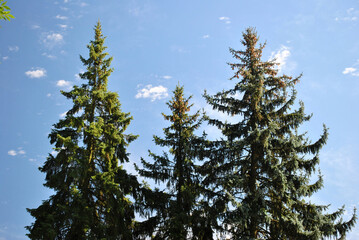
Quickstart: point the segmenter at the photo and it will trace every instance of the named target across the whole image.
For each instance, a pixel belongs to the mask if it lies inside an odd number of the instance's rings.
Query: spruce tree
[[[27,227],[30,239],[132,239],[132,228],[134,224],[134,207],[130,200],[130,196],[135,198],[138,185],[136,178],[128,174],[120,164],[129,161],[126,146],[137,137],[133,135],[124,133],[132,118],[129,113],[122,112],[118,94],[107,90],[108,78],[113,70],[110,66],[112,59],[105,51],[104,41],[106,37],[102,35],[100,21],[95,27],[95,37],[87,47],[90,55],[87,59],[79,56],[87,71],[79,75],[86,82],[80,86],[74,86],[72,90],[67,92],[62,90],[62,94],[73,102],[72,108],[67,112],[66,117],[55,124],[49,136],[50,143],[54,144],[57,154],[50,154],[43,166],[38,169],[47,175],[45,186],[53,189],[55,193],[46,200],[36,209],[28,209],[29,213],[35,218],[35,222]]]
[[[328,129],[324,126],[323,133],[317,141],[311,142],[304,134],[298,133],[298,128],[305,122],[309,120],[311,116],[304,113],[304,106],[301,101],[297,110],[291,111],[296,99],[295,85],[299,80],[301,76],[295,78],[285,75],[279,75],[275,61],[262,61],[262,50],[266,45],[258,43],[258,37],[254,29],[248,28],[243,34],[242,43],[245,49],[239,51],[229,49],[233,56],[238,62],[229,64],[235,75],[230,79],[235,81],[234,87],[211,96],[205,92],[204,96],[212,108],[235,117],[240,120],[232,123],[215,119],[208,119],[209,123],[219,128],[223,134],[223,138],[212,143],[216,148],[211,149],[208,160],[203,166],[204,180],[208,189],[212,189],[213,203],[221,203],[223,212],[218,212],[219,219],[224,225],[233,239],[302,239],[345,238],[346,233],[354,226],[356,219],[355,212],[349,221],[343,221],[341,217],[345,211],[343,207],[333,213],[327,213],[328,206],[314,204],[307,199],[324,186],[321,173],[312,183],[313,176],[317,171],[319,160],[319,151],[326,142],[328,135]]]
[[[149,162],[142,159],[143,169],[140,169],[136,166],[141,176],[154,180],[156,184],[167,188],[162,191],[157,190],[157,200],[156,205],[152,208],[157,212],[155,216],[150,218],[147,222],[152,222],[154,229],[150,234],[156,239],[186,239],[190,238],[197,239],[211,239],[202,237],[206,233],[200,229],[201,227],[194,223],[196,218],[196,224],[200,222],[201,216],[198,212],[196,202],[199,198],[200,192],[199,186],[200,182],[200,178],[197,172],[197,167],[196,162],[200,149],[201,137],[194,136],[194,131],[199,128],[202,120],[199,110],[192,115],[188,114],[193,104],[188,104],[191,97],[185,98],[183,92],[185,88],[177,85],[172,98],[167,104],[172,113],[169,115],[162,113],[164,119],[170,122],[170,126],[163,129],[164,137],[154,136],[154,141],[156,145],[169,148],[168,152],[164,152],[162,156],[149,151],[149,156],[153,158],[153,162]]]

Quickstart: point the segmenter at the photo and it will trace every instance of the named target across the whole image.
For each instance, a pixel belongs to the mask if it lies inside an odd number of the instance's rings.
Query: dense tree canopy
[[[219,128],[222,132],[224,138],[213,143],[217,148],[211,150],[210,159],[205,165],[207,169],[205,180],[207,184],[217,195],[221,195],[218,201],[227,202],[225,213],[218,213],[232,239],[321,239],[325,237],[343,237],[354,225],[356,218],[355,213],[349,221],[345,222],[340,218],[344,212],[343,207],[333,213],[327,213],[328,206],[315,205],[306,199],[323,187],[323,180],[320,174],[316,181],[311,182],[318,166],[319,160],[319,151],[326,142],[329,133],[325,126],[321,137],[313,143],[303,134],[298,133],[299,126],[306,121],[310,120],[311,116],[304,113],[304,106],[302,102],[297,110],[291,111],[296,98],[295,84],[299,81],[300,76],[296,78],[285,75],[278,75],[275,61],[261,61],[262,51],[265,45],[258,44],[258,37],[254,29],[248,28],[243,34],[242,43],[246,49],[238,51],[229,49],[233,56],[238,62],[229,64],[235,72],[231,79],[235,81],[233,89],[220,92],[213,96],[205,95],[207,102],[215,109],[231,116],[237,117],[238,121],[233,123],[221,121],[217,119],[209,119],[209,123]]]
[[[136,178],[130,175],[122,168],[121,164],[128,161],[127,145],[136,138],[136,136],[124,133],[131,120],[130,114],[121,111],[117,93],[107,91],[108,78],[113,70],[109,67],[112,60],[105,51],[104,40],[101,30],[99,21],[95,28],[95,39],[88,44],[89,58],[80,57],[87,70],[79,76],[86,82],[80,86],[74,86],[71,91],[61,93],[73,102],[72,108],[67,112],[66,117],[55,124],[53,129],[49,136],[51,144],[55,146],[56,154],[49,154],[45,164],[40,169],[46,176],[45,186],[54,190],[55,194],[45,201],[36,209],[27,209],[36,220],[31,226],[27,227],[30,239],[131,239],[134,222],[134,207],[130,200],[130,196],[135,197],[138,184]]]
[[[168,127],[164,128],[164,137],[154,136],[154,141],[156,145],[169,148],[168,152],[164,152],[162,156],[149,151],[149,155],[155,160],[151,163],[142,159],[142,163],[145,168],[139,170],[140,175],[151,179],[165,187],[163,198],[165,202],[159,201],[156,206],[156,216],[149,220],[156,222],[154,233],[155,239],[202,239],[206,233],[201,226],[197,225],[202,217],[198,211],[198,205],[200,193],[200,176],[197,172],[196,160],[198,156],[199,145],[201,138],[194,135],[194,131],[199,128],[202,121],[199,110],[192,115],[188,114],[192,106],[189,102],[190,98],[184,98],[184,89],[178,85],[174,91],[172,99],[167,104],[172,113],[168,115],[163,113],[163,117],[172,124]]]
[[[32,225],[27,227],[29,239],[211,239],[219,233],[231,239],[314,239],[332,238],[343,239],[356,222],[356,213],[347,221],[343,221],[344,207],[332,213],[328,212],[328,206],[315,204],[308,200],[312,195],[323,187],[323,179],[318,169],[320,149],[325,145],[328,137],[328,130],[324,125],[322,134],[317,141],[311,142],[305,133],[300,133],[299,127],[312,117],[304,113],[304,105],[301,101],[294,111],[296,96],[295,85],[301,78],[278,74],[275,60],[262,61],[262,52],[266,45],[258,44],[259,40],[254,28],[248,28],[243,34],[243,50],[229,49],[237,63],[228,63],[234,72],[232,89],[222,91],[212,96],[205,92],[204,97],[212,108],[234,118],[230,121],[203,117],[200,111],[189,114],[193,105],[184,95],[184,87],[177,85],[168,104],[171,114],[162,114],[170,126],[163,128],[163,137],[154,136],[155,145],[166,148],[162,155],[149,151],[152,161],[142,160],[142,166],[136,168],[140,176],[154,181],[153,191],[148,184],[139,184],[136,176],[127,173],[122,164],[129,161],[127,145],[138,137],[125,132],[132,119],[129,113],[122,112],[117,94],[107,90],[108,78],[113,70],[110,66],[112,59],[106,51],[100,21],[95,27],[95,36],[88,46],[89,58],[79,57],[87,70],[79,76],[85,81],[81,86],[74,86],[71,91],[61,93],[74,104],[64,118],[54,125],[49,137],[56,153],[51,153],[40,170],[47,176],[45,186],[53,190],[54,194],[37,208],[27,210],[36,219]],[[201,137],[195,134],[205,119],[222,132],[222,138],[212,141],[207,140],[205,132]],[[141,221],[135,221],[135,213],[142,217]]]

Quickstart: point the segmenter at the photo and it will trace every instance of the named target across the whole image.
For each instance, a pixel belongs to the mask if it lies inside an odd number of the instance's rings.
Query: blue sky
[[[232,61],[228,48],[241,49],[241,33],[249,26],[256,27],[262,42],[267,41],[263,59],[276,58],[281,64],[280,73],[296,76],[303,72],[301,82],[297,85],[298,99],[304,101],[307,113],[314,113],[313,119],[302,127],[313,141],[321,134],[323,122],[329,127],[329,143],[322,149],[320,168],[325,180],[324,188],[312,197],[312,201],[330,205],[335,209],[345,204],[347,211],[345,218],[349,218],[354,206],[359,206],[359,193],[356,189],[359,184],[359,143],[358,139],[359,97],[359,0],[354,0],[251,1],[235,0],[212,1],[124,0],[89,1],[73,0],[7,0],[15,18],[8,22],[0,21],[0,111],[2,115],[0,121],[0,240],[26,239],[24,227],[34,221],[24,208],[35,208],[52,193],[43,186],[45,176],[36,169],[43,164],[47,154],[53,150],[47,138],[52,126],[71,107],[70,103],[59,93],[60,89],[68,90],[74,85],[82,83],[76,75],[84,70],[78,55],[88,57],[86,46],[93,37],[93,27],[100,18],[109,54],[114,57],[112,65],[114,71],[109,80],[109,89],[119,93],[123,111],[130,112],[134,118],[128,131],[141,136],[129,146],[131,164],[125,166],[133,172],[132,163],[147,155],[147,149],[155,149],[152,139],[153,134],[161,135],[167,123],[162,119],[161,112],[169,113],[166,104],[178,82],[184,85],[186,95],[193,95],[194,109],[204,108],[212,117],[227,118],[222,114],[212,111],[202,98],[204,88],[211,94],[233,87],[233,82],[228,80],[232,72],[226,63]],[[359,226],[347,238],[359,240]],[[218,130],[204,126],[212,137],[218,136]]]

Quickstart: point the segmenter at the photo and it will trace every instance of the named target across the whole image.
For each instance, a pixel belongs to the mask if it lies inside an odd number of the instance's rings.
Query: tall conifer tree
[[[134,208],[128,196],[135,196],[138,185],[136,178],[130,175],[123,169],[121,164],[128,161],[127,145],[137,137],[124,132],[132,119],[129,114],[121,111],[117,93],[107,91],[108,78],[113,70],[110,66],[112,59],[105,51],[104,41],[106,37],[102,35],[100,21],[95,27],[95,39],[87,46],[89,50],[89,58],[80,57],[87,70],[79,76],[86,82],[80,86],[76,86],[69,92],[62,91],[62,94],[73,102],[72,108],[67,112],[66,117],[55,124],[53,130],[49,135],[50,143],[55,145],[56,154],[49,154],[44,166],[40,167],[40,171],[46,174],[46,181],[45,186],[52,189],[56,192],[35,209],[27,209],[36,220],[32,225],[27,227],[30,239],[132,239],[132,230],[134,218]]]
[[[199,110],[192,115],[188,114],[193,104],[188,103],[191,97],[185,98],[183,93],[184,89],[178,85],[174,91],[174,96],[167,104],[172,112],[169,115],[163,114],[164,119],[170,122],[170,126],[163,129],[164,133],[164,138],[154,136],[154,141],[156,145],[163,147],[168,147],[169,151],[159,156],[149,150],[149,154],[155,162],[151,163],[142,159],[143,169],[138,169],[141,176],[152,179],[157,183],[165,184],[166,188],[163,192],[159,192],[162,199],[158,198],[157,204],[154,208],[157,215],[147,220],[155,223],[154,235],[154,239],[186,239],[190,238],[197,239],[211,239],[209,238],[203,238],[205,232],[200,230],[200,226],[194,224],[194,218],[200,218],[202,216],[195,213],[197,208],[196,203],[199,197],[200,191],[199,187],[200,181],[200,177],[196,171],[198,166],[195,163],[198,156],[199,149],[198,145],[201,141],[201,138],[194,135],[194,131],[199,128],[202,121]]]
[[[319,139],[313,143],[309,141],[305,135],[297,132],[299,126],[311,118],[304,113],[304,106],[301,101],[298,110],[290,111],[296,99],[296,93],[294,86],[299,80],[300,76],[296,78],[284,75],[279,76],[275,61],[261,61],[262,51],[265,45],[258,45],[258,38],[254,29],[248,28],[243,34],[242,44],[246,48],[242,51],[230,50],[234,58],[240,62],[228,64],[235,72],[231,79],[236,81],[232,89],[220,92],[213,96],[204,95],[208,103],[216,110],[238,117],[239,121],[234,123],[224,122],[217,119],[209,119],[209,123],[219,128],[223,132],[224,138],[213,143],[217,148],[211,150],[210,159],[204,164],[203,171],[207,188],[211,187],[218,202],[225,201],[227,210],[223,214],[219,215],[233,239],[320,239],[328,237],[342,239],[355,223],[356,217],[355,212],[350,220],[346,222],[341,219],[345,209],[341,208],[333,213],[327,213],[328,206],[317,205],[305,199],[323,187],[321,174],[315,182],[311,183],[312,176],[316,171],[319,161],[318,153],[327,140],[328,133],[325,125],[323,133]]]

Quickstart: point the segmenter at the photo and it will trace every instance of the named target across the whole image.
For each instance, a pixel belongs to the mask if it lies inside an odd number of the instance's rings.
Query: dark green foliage
[[[55,194],[45,201],[36,209],[27,209],[36,220],[32,225],[27,227],[30,239],[132,239],[132,230],[134,223],[134,206],[131,202],[129,196],[137,198],[138,183],[136,178],[126,173],[121,164],[128,161],[127,145],[137,137],[133,135],[126,135],[124,132],[132,119],[129,114],[121,111],[117,93],[107,91],[107,80],[113,70],[109,67],[112,60],[105,51],[104,39],[99,21],[95,28],[95,39],[88,44],[89,54],[89,59],[79,57],[88,70],[79,76],[87,82],[79,86],[75,86],[70,92],[62,92],[62,94],[73,101],[73,106],[67,113],[65,119],[61,119],[55,126],[49,135],[50,143],[54,144],[57,155],[50,154],[41,170],[46,176],[45,186],[54,190]]]
[[[174,92],[173,98],[167,104],[172,112],[170,115],[163,114],[164,118],[172,124],[168,127],[164,129],[164,138],[154,136],[154,141],[156,145],[163,147],[168,147],[169,151],[159,156],[149,150],[149,155],[154,159],[153,164],[142,159],[142,163],[145,168],[138,170],[141,176],[152,179],[163,187],[165,183],[166,188],[162,193],[157,190],[157,201],[153,208],[157,214],[142,224],[148,224],[151,222],[154,229],[150,234],[156,239],[210,239],[208,238],[203,238],[204,233],[200,224],[203,217],[199,212],[197,203],[200,193],[200,178],[196,171],[198,167],[195,163],[198,155],[201,138],[194,135],[194,131],[200,126],[202,119],[198,111],[192,115],[188,115],[192,105],[188,104],[191,97],[185,98],[183,92],[183,87],[177,86]]]
[[[325,126],[321,137],[312,144],[305,135],[297,132],[299,126],[311,118],[304,113],[304,106],[302,102],[297,110],[290,111],[296,98],[296,92],[294,88],[300,77],[294,78],[285,75],[279,76],[274,61],[261,61],[263,45],[257,46],[258,38],[254,30],[250,28],[244,32],[242,43],[246,49],[242,51],[230,50],[234,58],[240,62],[229,64],[235,72],[231,79],[236,81],[232,89],[220,92],[213,96],[205,95],[207,102],[215,109],[241,119],[234,123],[225,122],[215,119],[209,119],[210,124],[216,126],[222,131],[223,139],[213,142],[208,161],[203,165],[204,183],[213,193],[206,195],[213,207],[218,206],[218,219],[223,222],[228,233],[235,239],[321,239],[327,237],[344,238],[346,233],[354,226],[356,219],[356,213],[348,222],[342,221],[343,208],[331,214],[326,211],[329,206],[320,206],[307,201],[305,197],[309,197],[323,186],[323,180],[321,175],[312,183],[313,176],[319,163],[319,151],[327,140],[328,132]]]

